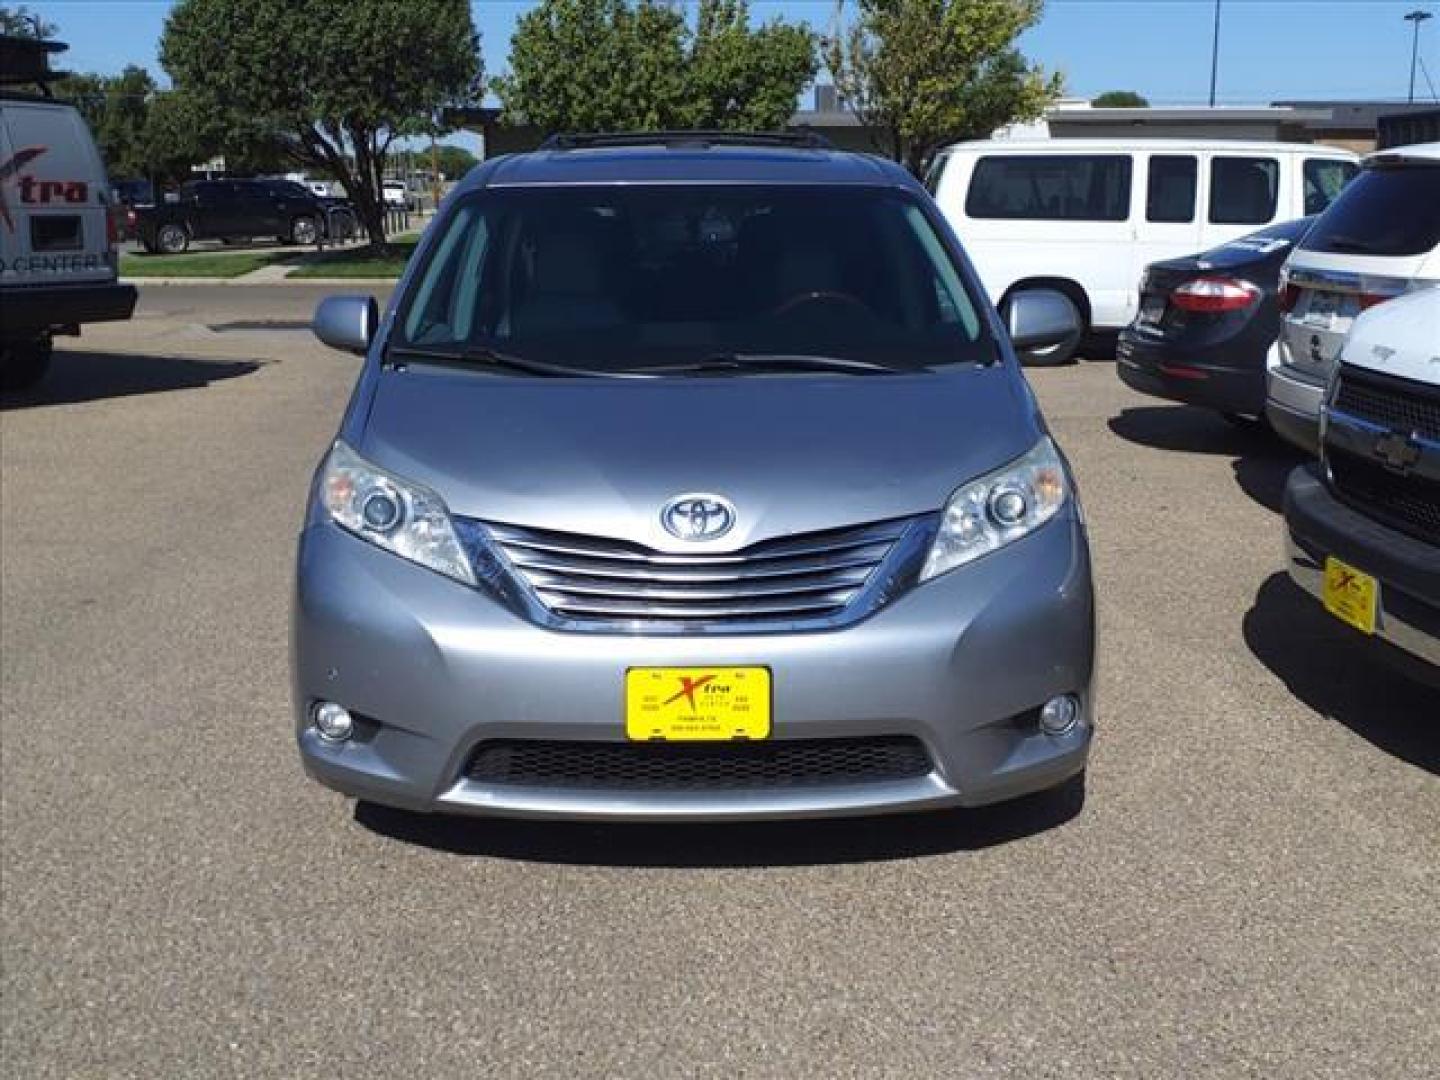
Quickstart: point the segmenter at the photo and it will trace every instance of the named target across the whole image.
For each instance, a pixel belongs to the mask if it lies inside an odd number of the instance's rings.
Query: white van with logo
[[[940,151],[927,171],[926,184],[968,251],[993,301],[1002,307],[1018,292],[1034,289],[1058,290],[1068,297],[1086,330],[1118,331],[1137,316],[1139,279],[1149,263],[1214,248],[1264,226],[1322,212],[1358,171],[1358,157],[1346,151],[1317,145],[1236,141],[1054,139],[960,143]],[[1078,345],[1078,339],[1030,361],[1057,365],[1070,359]]]
[[[78,334],[83,323],[130,318],[136,301],[135,288],[118,283],[114,241],[120,222],[104,166],[85,122],[73,106],[49,97],[44,56],[61,48],[54,43],[0,37],[0,215],[0,386],[17,390],[37,383],[48,367],[55,334]],[[35,93],[18,92],[27,83],[35,87]]]

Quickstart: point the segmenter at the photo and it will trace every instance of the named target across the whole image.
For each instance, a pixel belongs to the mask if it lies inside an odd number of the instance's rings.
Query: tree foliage
[[[435,156],[438,162],[439,171],[447,181],[456,181],[463,177],[478,161],[475,155],[463,147],[449,144],[441,144],[436,149]],[[428,159],[428,155],[421,155]]]
[[[1117,90],[1103,93],[1092,99],[1090,104],[1096,108],[1141,108],[1148,107],[1150,103],[1145,97],[1136,92],[1127,90]]]
[[[613,131],[679,128],[774,129],[783,127],[794,111],[798,95],[817,70],[816,36],[806,27],[777,20],[752,29],[747,0],[700,0],[693,30],[680,6],[660,0],[544,0],[520,19],[511,42],[510,73],[492,84],[511,123],[526,123],[546,131]]]
[[[161,61],[193,114],[204,122],[228,158],[261,156],[267,148],[278,149],[293,163],[341,179],[374,243],[384,243],[381,183],[386,156],[395,139],[434,130],[441,105],[472,102],[478,95],[481,74],[478,35],[465,0],[181,0],[169,14],[161,42]]]
[[[17,6],[0,5],[0,35],[43,40],[54,38],[58,32],[58,26],[42,18],[40,14],[22,4]]]
[[[1016,38],[1039,19],[1044,0],[857,0],[855,16],[848,27],[843,26],[844,0],[837,0],[836,29],[825,41],[825,59],[842,98],[872,132],[878,149],[919,173],[925,159],[941,144],[984,136],[1007,124],[1037,117],[1062,90],[1063,80],[1030,63],[1014,45]]]
[[[151,174],[151,150],[147,128],[149,114],[157,88],[148,70],[131,64],[118,77],[92,74],[72,74],[57,82],[53,89],[57,95],[73,102],[86,121],[112,178],[146,177]]]

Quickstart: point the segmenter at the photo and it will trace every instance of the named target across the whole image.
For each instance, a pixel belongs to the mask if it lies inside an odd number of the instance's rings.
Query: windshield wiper
[[[387,361],[402,361],[407,358],[430,364],[458,366],[501,368],[538,376],[554,377],[609,378],[633,379],[653,377],[645,373],[619,372],[575,367],[536,360],[496,350],[490,347],[469,345],[446,347],[407,345],[396,345],[387,350]]]
[[[779,354],[719,352],[693,362],[668,366],[650,367],[643,370],[646,374],[659,375],[721,373],[736,373],[750,371],[811,371],[858,375],[896,375],[930,370],[923,367],[904,369],[869,361],[811,354]]]

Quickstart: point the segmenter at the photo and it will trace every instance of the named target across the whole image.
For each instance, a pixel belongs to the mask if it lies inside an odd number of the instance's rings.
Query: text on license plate
[[[765,667],[630,668],[625,676],[625,725],[627,739],[648,741],[714,741],[768,739],[771,729],[771,672]]]
[[[1349,625],[1367,634],[1375,634],[1379,589],[1375,578],[1331,556],[1326,559],[1324,570],[1323,601],[1326,610]]]

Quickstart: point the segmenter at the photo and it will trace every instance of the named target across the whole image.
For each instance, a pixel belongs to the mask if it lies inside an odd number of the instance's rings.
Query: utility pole
[[[1220,28],[1221,0],[1215,0],[1214,9],[1214,22],[1212,38],[1212,61],[1209,98],[1209,105],[1213,108],[1216,103],[1216,92],[1218,68],[1218,44]]]
[[[1418,57],[1418,36],[1421,23],[1433,17],[1432,13],[1417,9],[1402,16],[1405,20],[1413,23],[1412,50],[1412,59],[1410,71],[1409,92],[1408,101],[1413,104],[1415,100],[1415,80]]]

